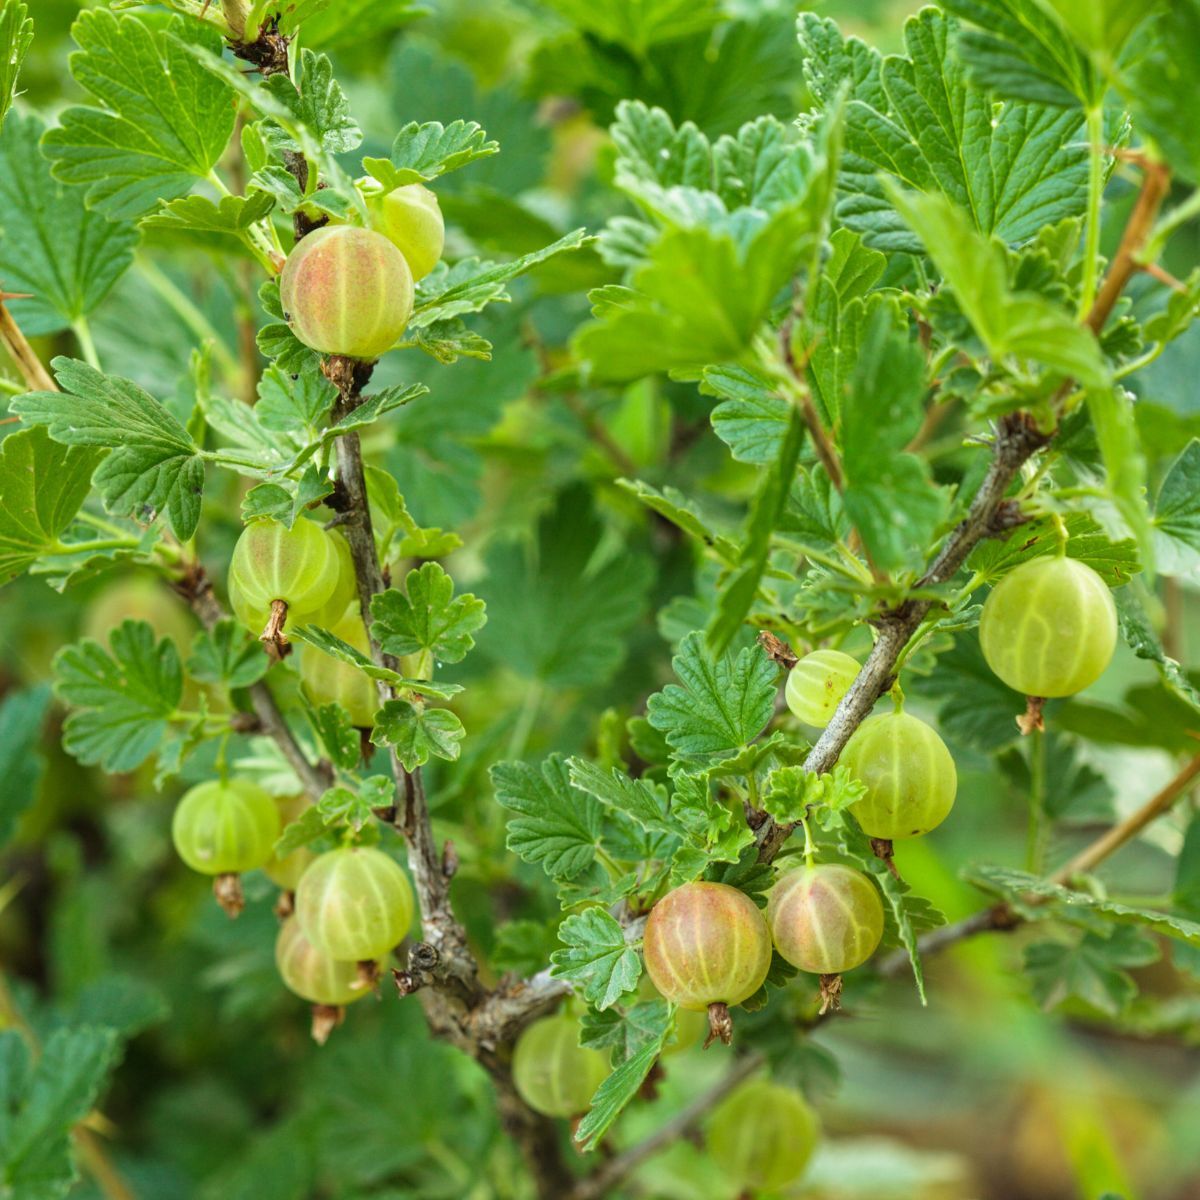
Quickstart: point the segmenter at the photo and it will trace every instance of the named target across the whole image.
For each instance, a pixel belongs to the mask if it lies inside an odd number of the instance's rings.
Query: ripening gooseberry
[[[994,587],[984,604],[979,626],[980,644],[989,667],[1004,683],[1025,695],[1045,698],[1071,696],[1098,680],[1112,660],[1118,633],[1116,609],[1107,584],[1091,567],[1067,556],[1038,557],[1015,568]]]
[[[264,874],[278,887],[285,891],[294,891],[304,871],[316,856],[308,846],[301,846],[281,857],[274,855],[263,865]],[[298,818],[312,805],[307,795],[299,794],[294,796],[274,798],[279,815],[281,831]]]
[[[411,925],[414,908],[413,890],[403,870],[386,852],[374,847],[343,847],[318,856],[301,876],[295,892],[295,911],[304,932],[317,948],[337,960],[364,961],[383,958],[405,937]]]
[[[200,873],[212,876],[240,873],[260,867],[269,859],[280,828],[279,815],[273,800],[260,786],[247,780],[232,779],[226,782],[215,780],[202,783],[189,790],[176,807],[172,823],[172,839],[177,852],[187,865]]]
[[[255,521],[246,527],[235,546],[229,572],[229,590],[231,603],[240,621],[254,633],[260,632],[271,618],[274,601],[283,601],[287,606],[286,628],[313,622],[330,600],[339,584],[340,563],[336,543],[327,532],[313,521],[300,518],[291,529],[273,520]]]
[[[841,864],[817,864],[788,871],[775,884],[768,897],[767,920],[776,949],[788,962],[804,971],[825,975],[849,971],[867,960],[879,945],[884,927],[884,911],[878,891],[865,874]]]
[[[336,960],[317,949],[305,936],[294,915],[282,923],[275,943],[275,960],[278,971],[286,987],[301,998],[315,1004],[334,1006],[343,1006],[372,993],[372,988],[366,985],[356,963]]]
[[[387,238],[405,257],[415,281],[422,279],[430,272],[442,256],[445,238],[444,221],[436,194],[421,183],[409,184],[385,193],[373,189],[373,180],[359,181],[363,186],[370,227]]]
[[[864,832],[870,837],[893,840],[919,836],[937,827],[948,814],[956,798],[957,776],[953,759],[941,738],[928,724],[900,710],[867,718],[852,737],[840,759],[853,776],[866,785],[866,795],[850,807]]]
[[[134,575],[113,582],[100,591],[87,605],[81,633],[107,646],[110,632],[127,620],[144,621],[149,624],[158,638],[169,638],[185,658],[198,627],[185,603],[156,577]]]
[[[749,998],[763,984],[770,966],[772,950],[770,934],[760,910],[746,894],[728,885],[708,882],[692,882],[667,893],[652,909],[644,930],[645,966],[656,988],[667,999],[685,1009],[704,1010],[713,1004],[736,1005]]]
[[[834,649],[819,649],[801,658],[789,672],[785,688],[786,703],[793,714],[806,724],[821,728],[827,727],[835,711],[859,672],[860,664],[850,656]]]
[[[544,1116],[570,1118],[586,1111],[596,1090],[608,1075],[608,1064],[603,1054],[579,1044],[580,1029],[576,1020],[566,1013],[559,1013],[534,1021],[519,1036],[514,1048],[512,1062],[513,1081],[518,1093],[528,1106]]]
[[[312,619],[313,624],[328,629],[346,617],[353,605],[357,616],[357,577],[349,544],[341,531],[335,528],[325,531],[332,544],[335,553],[337,566],[337,581],[331,595],[322,608]]]
[[[741,1085],[713,1110],[706,1129],[706,1145],[711,1158],[737,1187],[775,1191],[793,1184],[802,1176],[819,1138],[819,1121],[799,1091],[764,1080],[751,1080]]]
[[[405,257],[385,236],[370,229],[347,225],[321,227],[305,236],[290,253],[280,278],[280,301],[296,338],[315,351],[365,360],[375,360],[394,346],[406,329],[413,305],[413,276]]]
[[[317,706],[336,702],[346,710],[353,725],[366,728],[374,724],[374,716],[380,705],[379,693],[374,681],[358,668],[308,645],[304,649],[300,666],[302,684],[309,699]],[[369,653],[366,630],[362,619],[354,612],[328,630],[335,636],[364,653]]]

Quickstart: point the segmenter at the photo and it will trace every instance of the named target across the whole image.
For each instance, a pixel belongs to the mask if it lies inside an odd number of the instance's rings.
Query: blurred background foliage
[[[156,793],[148,773],[110,779],[64,756],[53,711],[39,749],[45,764],[10,762],[0,790],[38,789],[0,869],[0,940],[6,1020],[19,1010],[41,1036],[82,1014],[124,1030],[124,1062],[91,1125],[137,1196],[165,1200],[525,1196],[514,1149],[497,1128],[487,1082],[472,1064],[422,1034],[416,1004],[360,1004],[323,1050],[309,1042],[307,1008],[284,990],[272,967],[273,888],[252,875],[244,917],[230,923],[169,849],[170,796]],[[564,345],[588,312],[585,289],[616,278],[593,251],[558,258],[480,329],[498,348],[493,362],[446,368],[392,355],[378,379],[423,378],[436,401],[403,409],[367,443],[394,473],[416,519],[463,536],[451,567],[460,587],[484,596],[490,613],[461,713],[469,734],[461,762],[428,771],[439,834],[453,838],[463,860],[455,896],[472,935],[498,968],[531,969],[549,950],[532,918],[554,912],[532,871],[505,852],[502,812],[491,798],[485,768],[502,757],[593,750],[667,678],[672,643],[705,620],[693,551],[614,484],[623,475],[678,487],[734,514],[755,484],[755,469],[732,461],[707,425],[709,402],[693,388],[653,377],[625,389],[589,389],[572,371]],[[1062,1004],[1015,968],[1027,935],[977,939],[930,963],[930,1008],[901,986],[855,997],[850,1018],[825,1024],[804,1049],[806,1078],[829,1135],[798,1196],[826,1200],[1096,1200],[1106,1193],[1155,1200],[1200,1197],[1200,995],[1167,963],[1130,958],[1142,995],[1130,1004],[1107,962],[1098,968],[1093,1003]],[[694,0],[672,27],[626,35],[586,0],[358,1],[317,23],[309,40],[330,53],[374,154],[406,120],[477,119],[503,152],[439,187],[453,250],[521,254],[582,223],[595,230],[627,204],[610,186],[612,150],[604,130],[620,98],[639,97],[718,136],[767,111],[789,121],[806,105],[791,2]],[[92,325],[105,368],[186,407],[192,348],[212,336],[236,354],[245,320],[240,258],[194,255],[151,234]],[[1020,754],[988,757],[989,686],[965,644],[923,689],[961,768],[955,820],[897,853],[902,872],[953,919],[981,905],[957,871],[986,845],[989,858],[1021,861],[1026,819]],[[1124,648],[1100,685],[1056,715],[1064,839],[1082,835],[1145,799],[1170,773],[1187,724],[1149,667]],[[42,685],[53,650],[79,633],[106,629],[105,578],[64,596],[27,577],[0,593],[3,689]],[[1200,427],[1200,326],[1145,372],[1139,419],[1161,467]],[[38,0],[22,103],[48,117],[79,98],[65,66],[75,2]],[[624,1193],[668,1200],[715,1200],[728,1194],[696,1147],[683,1142],[645,1168]],[[636,1140],[722,1070],[725,1050],[672,1057],[656,1100],[624,1117],[617,1142]],[[1184,815],[1123,852],[1120,888],[1145,899],[1171,892]],[[831,0],[819,9],[886,50],[896,48],[911,4],[889,0]],[[206,551],[217,579],[235,534],[236,496],[213,489],[205,504]],[[1178,587],[1166,597],[1177,658],[1200,636],[1191,595]],[[963,470],[960,433],[950,422],[930,449],[937,476],[954,480]],[[1186,233],[1173,240],[1167,267],[1181,278],[1200,260],[1200,249]],[[100,1196],[96,1179],[86,1175],[72,1197]],[[1132,191],[1118,178],[1109,193],[1118,203]]]

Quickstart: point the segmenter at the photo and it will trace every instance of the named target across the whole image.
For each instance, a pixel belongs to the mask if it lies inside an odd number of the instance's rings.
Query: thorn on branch
[[[793,668],[800,659],[789,644],[768,630],[762,630],[759,634],[758,640],[769,658],[787,670]]]
[[[732,1018],[727,1005],[719,1001],[708,1005],[709,1032],[703,1044],[703,1049],[707,1049],[715,1040],[719,1040],[725,1045],[731,1045],[733,1034],[733,1025]]]
[[[1027,736],[1034,732],[1044,732],[1045,728],[1043,709],[1046,702],[1046,698],[1030,696],[1026,698],[1026,711],[1015,718],[1017,726],[1023,736]]]

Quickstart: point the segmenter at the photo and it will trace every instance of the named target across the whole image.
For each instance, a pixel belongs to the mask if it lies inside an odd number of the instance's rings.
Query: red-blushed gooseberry
[[[738,1087],[712,1111],[705,1130],[706,1145],[710,1156],[731,1182],[740,1188],[773,1191],[786,1188],[802,1177],[819,1139],[820,1131],[818,1118],[798,1091],[766,1080],[751,1080]]]
[[[241,873],[260,867],[269,859],[280,828],[279,814],[273,800],[259,785],[246,780],[232,779],[225,782],[214,780],[196,785],[183,796],[175,810],[172,823],[172,839],[177,852],[188,866],[203,874],[213,876]]]
[[[276,939],[275,960],[278,971],[286,987],[301,998],[317,1005],[345,1006],[373,991],[355,962],[335,960],[315,947],[305,936],[295,916],[283,921]]]
[[[950,812],[956,795],[957,777],[954,761],[942,739],[928,724],[902,711],[868,717],[854,734],[842,754],[840,762],[866,787],[866,795],[850,808],[865,833],[872,838],[894,840],[924,835],[939,825]]]
[[[884,926],[884,913],[881,898],[874,884],[861,872],[840,864],[818,864],[789,870],[776,883],[768,896],[767,919],[775,946],[782,957],[801,970],[823,975],[846,972],[868,960],[880,943]]]
[[[387,238],[404,256],[410,268],[414,281],[425,278],[441,258],[444,249],[445,233],[444,221],[436,194],[421,183],[409,184],[384,193],[372,188],[373,180],[366,180],[364,191],[370,227]]]
[[[827,726],[835,711],[859,672],[860,664],[850,656],[834,649],[819,649],[801,658],[789,672],[785,688],[785,700],[792,713],[806,724],[820,728]]]
[[[359,668],[325,653],[313,646],[303,648],[300,666],[301,679],[305,692],[312,703],[318,706],[337,702],[346,710],[353,725],[365,728],[373,726],[374,716],[381,703],[376,683]],[[369,654],[366,629],[358,613],[351,613],[329,629],[332,634],[365,654]]]
[[[703,1010],[714,1004],[733,1006],[751,997],[764,982],[770,966],[772,950],[770,934],[761,911],[745,893],[725,884],[695,881],[670,891],[651,910],[644,931],[645,966],[658,992],[683,1009]]]
[[[229,588],[231,603],[239,619],[251,632],[259,633],[272,618],[273,603],[280,601],[287,605],[285,629],[313,622],[323,611],[339,585],[340,565],[336,541],[315,522],[301,518],[290,528],[271,520],[255,521],[246,527],[235,546],[229,573]]]
[[[302,874],[295,892],[295,913],[305,934],[316,947],[337,960],[366,961],[384,958],[407,934],[413,919],[414,901],[411,885],[399,864],[385,852],[375,847],[343,847],[318,856]]]
[[[388,238],[372,230],[349,225],[334,225],[315,230],[303,238],[290,253],[280,278],[280,301],[295,336],[308,347],[321,353],[371,361],[386,353],[402,337],[413,309],[413,276],[405,257]]]
[[[979,627],[980,644],[989,667],[1005,684],[1027,696],[1049,698],[1073,695],[1096,681],[1107,668],[1115,650],[1118,630],[1116,609],[1108,587],[1098,573],[1086,564],[1065,556],[1038,557],[1015,568],[994,587],[984,604]]]
[[[513,1081],[518,1093],[529,1107],[546,1116],[568,1118],[576,1116],[586,1111],[596,1090],[609,1074],[608,1064],[603,1053],[579,1045],[580,1029],[578,1022],[567,1013],[559,1013],[535,1021],[522,1031],[514,1047],[512,1062]]]

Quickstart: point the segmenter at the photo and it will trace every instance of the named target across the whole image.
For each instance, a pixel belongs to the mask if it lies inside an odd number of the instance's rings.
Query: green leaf
[[[548,4],[574,26],[594,35],[602,41],[626,47],[640,58],[651,46],[710,29],[721,22],[724,14],[717,0],[607,0],[597,3],[592,0],[548,0]]]
[[[1160,0],[1043,0],[1045,7],[1054,12],[1079,46],[1095,57],[1098,62],[1111,67],[1119,57],[1126,42],[1144,19],[1160,5]]]
[[[364,169],[381,184],[385,192],[417,182],[429,182],[444,174],[458,169],[476,160],[499,152],[499,143],[487,139],[487,134],[478,124],[459,119],[446,126],[439,122],[410,122],[400,129],[394,140],[389,159],[367,158],[363,160]]]
[[[317,710],[315,724],[316,730],[331,760],[335,766],[347,771],[354,770],[359,766],[362,756],[362,744],[360,732],[351,724],[350,715],[337,701],[320,706]]]
[[[575,1132],[575,1138],[584,1152],[594,1150],[621,1112],[638,1094],[648,1074],[660,1055],[665,1035],[661,1039],[650,1041],[618,1067],[598,1089],[592,1099],[591,1107]]]
[[[1152,139],[1176,173],[1193,184],[1200,183],[1200,129],[1180,100],[1194,85],[1194,64],[1200,60],[1200,0],[1171,0],[1155,20],[1145,41],[1145,50],[1121,84],[1121,90],[1134,111],[1135,122],[1140,133]]]
[[[1108,923],[1137,926],[1151,932],[1182,941],[1193,947],[1200,947],[1200,923],[1174,914],[1127,905],[1061,886],[1018,870],[986,864],[973,864],[963,871],[964,878],[984,890],[1003,897],[1031,915],[1048,916],[1094,926],[1093,918],[1099,917]],[[1047,901],[1032,910],[1027,899],[1031,896]]]
[[[84,207],[85,191],[54,180],[38,145],[46,127],[38,116],[13,113],[0,134],[0,275],[5,291],[30,295],[7,303],[26,336],[40,335],[64,329],[93,311],[132,262],[139,235],[130,225],[114,223]]]
[[[498,763],[491,768],[490,775],[498,804],[516,815],[508,819],[507,846],[526,862],[541,865],[553,879],[574,879],[592,865],[599,840],[602,808],[595,799],[571,786],[567,765],[561,757],[553,755],[538,768],[529,764],[513,762]]]
[[[4,0],[0,5],[0,127],[2,127],[14,97],[17,78],[26,54],[33,38],[34,27],[24,0]]]
[[[1158,494],[1153,521],[1159,558],[1168,572],[1188,570],[1195,566],[1200,552],[1200,440],[1193,439],[1179,455],[1164,478]]]
[[[377,665],[364,653],[327,631],[315,626],[302,626],[289,631],[290,636],[360,670],[370,678],[385,682],[399,689],[403,689],[436,699],[448,699],[462,691],[462,685],[451,683],[438,683],[406,678],[398,672]]]
[[[261,644],[230,618],[222,618],[211,629],[203,631],[196,636],[187,665],[188,674],[198,682],[218,684],[228,688],[245,688],[261,679],[265,674],[270,664]]]
[[[1125,585],[1141,568],[1133,540],[1111,541],[1095,519],[1086,512],[1066,513],[1063,520],[1068,536],[1066,551],[1068,556],[1086,564],[1102,576],[1111,589]],[[1006,537],[983,539],[972,552],[966,564],[990,583],[1028,560],[1057,553],[1061,542],[1054,519],[1048,517],[1021,525]]]
[[[56,1029],[49,1037],[36,1064],[30,1071],[21,1033],[11,1030],[0,1033],[0,1061],[8,1068],[15,1061],[21,1064],[21,1070],[0,1069],[0,1109],[7,1117],[0,1157],[0,1175],[12,1195],[38,1200],[64,1195],[75,1178],[69,1147],[72,1129],[93,1107],[107,1076],[119,1058],[120,1042],[114,1029],[86,1025]]]
[[[403,592],[393,588],[374,597],[371,604],[372,631],[386,653],[399,656],[429,651],[438,662],[459,663],[475,644],[472,634],[482,628],[487,618],[483,601],[468,593],[454,597],[454,582],[438,563],[427,563],[407,574]]]
[[[792,824],[808,816],[810,809],[816,808],[834,812],[842,812],[866,793],[865,785],[852,777],[846,767],[836,766],[832,773],[815,774],[795,764],[776,768],[767,778],[760,806],[779,823]]]
[[[551,956],[551,973],[554,977],[568,980],[587,1002],[603,1012],[636,987],[642,970],[639,951],[627,942],[621,925],[603,908],[592,907],[566,918],[559,927],[558,936],[566,948],[555,951]]]
[[[49,689],[43,685],[10,692],[0,704],[0,851],[9,842],[23,813],[35,802],[44,764],[39,747],[50,695]]]
[[[811,92],[825,105],[831,102],[845,81],[853,88],[847,114],[839,218],[875,249],[919,253],[922,248],[893,208],[895,185],[945,196],[946,202],[969,214],[969,229],[1016,245],[1030,239],[1044,226],[1083,211],[1087,189],[1087,156],[1079,113],[1012,100],[997,104],[988,89],[973,83],[953,49],[955,24],[931,6],[906,23],[906,57],[882,57],[855,39],[843,40],[833,23],[810,14],[800,15],[800,39],[806,54],[805,72]]]
[[[1161,641],[1153,629],[1137,597],[1125,590],[1115,596],[1121,633],[1125,640],[1137,657],[1153,663],[1164,683],[1175,693],[1194,708],[1200,711],[1200,692],[1192,684],[1178,662],[1167,655]]]
[[[326,832],[326,824],[324,816],[316,805],[311,805],[302,811],[300,815],[284,827],[280,836],[275,842],[273,850],[276,857],[282,858],[294,851],[310,844]]]
[[[248,196],[223,196],[217,202],[196,194],[162,202],[160,207],[144,216],[139,223],[144,228],[153,228],[178,233],[209,233],[241,237],[257,222],[265,218],[275,205],[274,197],[265,192],[257,191]]]
[[[404,700],[394,699],[386,702],[376,715],[374,729],[371,736],[373,744],[393,746],[404,768],[411,771],[427,762],[431,756],[455,762],[461,753],[460,743],[466,734],[459,718],[448,709],[432,709]]]
[[[233,132],[237,110],[231,90],[197,63],[183,36],[201,37],[198,26],[174,22],[166,29],[154,29],[137,15],[116,16],[104,8],[83,10],[71,30],[80,49],[71,59],[72,76],[98,103],[97,107],[70,106],[61,115],[61,126],[48,132],[43,145],[58,180],[87,187],[88,204],[113,219],[136,217],[160,202],[187,194],[196,180],[206,178],[223,155]],[[216,47],[220,44],[214,35],[204,33],[204,43]]]
[[[64,446],[52,440],[43,428],[35,427],[9,435],[0,446],[0,585],[9,582],[57,546],[60,536],[68,529],[91,488],[91,477],[102,456],[97,451]]]
[[[623,1011],[615,1006],[602,1011],[589,1008],[584,1012],[581,1022],[581,1045],[594,1049],[610,1051],[613,1061],[619,1064],[652,1043],[663,1043],[666,1034],[674,1027],[672,1007],[661,999],[637,1002]]]
[[[674,836],[681,832],[677,823],[670,818],[667,794],[664,788],[645,779],[633,779],[617,768],[607,769],[577,757],[567,760],[571,784],[577,789],[594,797],[607,807],[630,818],[646,831]]]
[[[732,456],[738,461],[759,465],[777,462],[789,425],[792,407],[775,389],[772,381],[763,374],[739,365],[719,365],[705,368],[701,376],[700,391],[723,398],[712,410],[711,419],[714,432],[729,446]]]
[[[395,793],[395,782],[387,776],[375,775],[362,780],[357,791],[339,786],[327,790],[317,803],[316,807],[326,826],[345,824],[357,832],[374,819],[374,810],[392,803]]]
[[[965,63],[972,80],[1004,97],[1060,107],[1098,108],[1103,99],[1104,83],[1085,54],[1077,48],[1060,23],[1034,0],[945,0],[943,7],[952,14],[980,28],[960,31],[954,46]]]
[[[180,703],[183,683],[178,651],[169,637],[158,642],[148,622],[127,620],[110,634],[111,653],[90,639],[64,647],[54,658],[55,694],[73,709],[65,722],[63,743],[67,751],[86,765],[100,764],[109,773],[127,772],[144,762],[163,740],[168,720]]]
[[[1097,1011],[1114,1018],[1124,1012],[1137,994],[1136,983],[1124,968],[1146,966],[1161,957],[1156,944],[1134,929],[1116,928],[1107,936],[1087,932],[1074,945],[1057,942],[1039,942],[1027,946],[1024,953],[1024,970],[1029,975],[1034,998],[1047,1011],[1069,1000],[1078,1000]]]
[[[878,309],[865,335],[844,402],[841,438],[846,485],[842,498],[847,516],[858,531],[873,562],[885,572],[920,568],[948,513],[946,493],[933,484],[925,461],[903,450],[921,425],[926,391],[924,355],[886,309]]]
[[[691,758],[722,756],[744,747],[761,733],[773,715],[779,671],[759,645],[744,649],[735,656],[729,653],[715,657],[706,647],[702,633],[693,633],[684,639],[671,663],[680,684],[670,684],[649,698],[646,711],[651,725],[663,733],[678,754]]]
[[[1152,574],[1154,565],[1154,537],[1146,500],[1147,465],[1138,437],[1131,396],[1122,389],[1108,388],[1088,390],[1087,404],[1105,468],[1107,490],[1138,545],[1144,570]]]
[[[189,433],[154,397],[129,380],[105,375],[82,362],[59,357],[52,361],[62,392],[32,392],[13,400],[11,410],[31,423],[45,425],[52,439],[65,445],[110,447],[110,451],[93,477],[110,512],[144,518],[146,509],[167,511],[173,531],[180,540],[190,539],[198,524],[204,475],[202,454]]]
[[[1032,360],[1096,389],[1109,387],[1109,373],[1096,338],[1065,309],[1037,294],[1010,290],[1003,246],[975,232],[966,214],[941,196],[905,193],[889,185],[888,195],[907,224],[916,232],[947,283],[953,287],[957,301],[995,364],[1002,367],[1009,356],[1019,361]]]
[[[642,613],[652,570],[646,557],[625,546],[616,554],[597,556],[605,528],[586,489],[577,484],[559,494],[554,508],[539,521],[535,545],[499,542],[486,554],[487,576],[479,588],[487,602],[488,623],[478,642],[482,652],[528,679],[537,679],[551,687],[598,686],[610,679],[629,651],[628,632]]]
[[[362,132],[351,116],[349,102],[333,74],[332,64],[326,55],[315,53],[306,47],[301,50],[294,84],[286,73],[273,74],[264,81],[264,87],[293,114],[294,118],[314,135],[324,149],[333,155],[354,150],[362,141]]]

